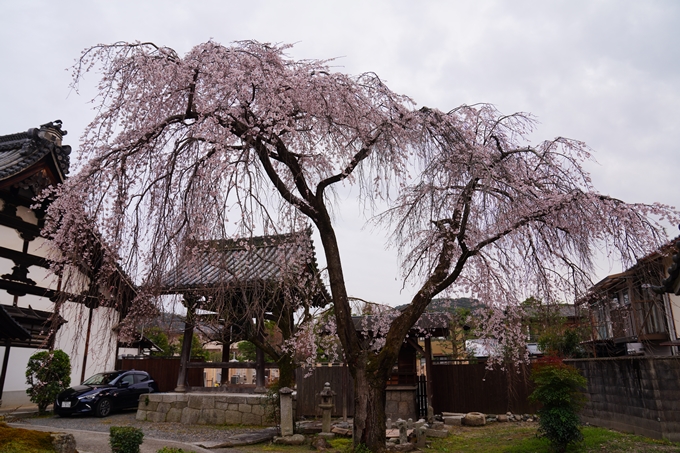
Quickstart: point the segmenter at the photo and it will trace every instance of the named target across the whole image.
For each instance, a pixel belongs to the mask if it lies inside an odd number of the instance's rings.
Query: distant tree
[[[465,346],[467,340],[472,339],[474,330],[473,323],[472,312],[469,308],[463,307],[458,307],[451,311],[451,320],[449,324],[450,331],[449,338],[449,345],[444,352],[449,353],[453,359],[466,359],[472,356],[471,351],[467,351]]]
[[[204,349],[201,341],[198,335],[194,333],[192,338],[191,351],[190,357],[194,359],[207,360],[209,355],[207,350]],[[183,343],[183,337],[180,337],[179,341],[178,350],[181,351]]]
[[[238,343],[237,348],[238,349],[237,358],[239,361],[250,362],[254,362],[256,359],[256,346],[252,342],[246,341],[242,341]],[[274,363],[274,359],[265,353],[265,362],[270,363]]]
[[[26,376],[26,382],[29,387],[26,391],[30,398],[30,400],[38,405],[39,414],[45,414],[47,406],[53,403],[58,394],[70,386],[71,378],[70,379],[71,368],[69,356],[59,349],[51,351],[40,351],[32,355],[27,363]]]
[[[239,361],[247,362],[250,361],[255,361],[256,357],[256,348],[254,344],[250,342],[246,341],[242,341],[237,344],[238,353],[237,357]]]
[[[547,304],[536,298],[530,297],[521,303],[524,309],[525,322],[533,341],[537,341],[540,350],[547,355],[556,356],[564,358],[581,358],[587,355],[585,350],[580,343],[587,340],[587,327],[576,324],[570,326],[562,310],[565,305],[559,303]]]
[[[589,338],[583,335],[583,330],[576,327],[571,328],[558,326],[558,328],[546,330],[538,339],[538,345],[541,350],[548,354],[564,358],[582,358],[587,356],[587,352],[580,344]]]
[[[159,327],[155,326],[145,330],[143,334],[162,350],[161,352],[153,351],[151,352],[151,356],[156,357],[171,357],[175,355],[176,351],[176,347],[170,344],[166,332]]]
[[[105,287],[111,273],[118,272],[117,262],[144,286],[132,306],[128,320],[154,314],[153,296],[161,292],[162,277],[179,252],[190,253],[196,240],[221,239],[263,231],[297,231],[309,221],[320,235],[333,302],[334,326],[355,384],[354,442],[377,452],[385,449],[385,386],[404,339],[434,297],[452,288],[473,296],[492,310],[488,320],[489,332],[499,338],[519,339],[521,326],[508,326],[502,305],[515,306],[530,293],[544,299],[589,287],[594,250],[606,242],[610,255],[627,263],[654,249],[666,238],[662,227],[652,219],[656,216],[678,224],[678,212],[663,205],[628,204],[595,191],[582,164],[590,155],[585,143],[561,137],[535,144],[528,142],[535,123],[528,113],[502,114],[491,105],[464,105],[447,112],[425,107],[417,109],[409,97],[392,92],[375,73],[353,77],[333,71],[326,61],[294,60],[285,55],[289,47],[247,41],[224,46],[211,41],[197,46],[184,56],[150,43],[119,43],[88,48],[74,67],[75,87],[92,67],[101,71],[95,116],[81,141],[82,170],[56,191],[57,199],[50,205],[45,232],[62,252],[55,265],[57,271],[76,258],[92,256],[79,236],[95,225],[111,254],[91,257],[102,262],[92,280]],[[332,213],[341,199],[333,189],[352,184],[365,207],[388,206],[373,219],[390,232],[390,243],[398,249],[405,278],[417,287],[410,304],[401,312],[376,317],[373,329],[381,341],[368,340],[354,325]],[[291,296],[288,307],[304,309],[303,300]],[[314,338],[301,330],[298,339]]]

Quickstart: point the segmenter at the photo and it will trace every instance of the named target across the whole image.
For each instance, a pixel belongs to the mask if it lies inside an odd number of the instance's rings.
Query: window
[[[129,385],[135,384],[134,383],[134,376],[133,374],[129,374],[124,376],[120,379],[119,383],[126,383]]]
[[[139,383],[147,381],[149,378],[149,376],[145,374],[140,373],[136,373],[134,376],[134,379],[135,383]]]

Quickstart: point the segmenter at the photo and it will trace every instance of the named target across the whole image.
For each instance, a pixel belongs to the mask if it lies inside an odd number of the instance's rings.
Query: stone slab
[[[273,439],[278,433],[278,429],[274,427],[247,433],[243,433],[232,436],[225,440],[220,442],[206,442],[192,443],[199,447],[208,449],[225,448],[257,444],[258,443],[267,442]]]
[[[445,416],[443,417],[444,425],[447,426],[461,426],[462,422],[463,416]]]
[[[433,429],[425,429],[425,434],[427,437],[440,438],[444,438],[448,436],[450,432],[446,431],[439,430]]]

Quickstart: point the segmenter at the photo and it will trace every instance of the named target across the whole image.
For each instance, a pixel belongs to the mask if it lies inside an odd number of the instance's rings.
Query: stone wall
[[[415,400],[416,388],[413,386],[388,386],[386,393],[386,403],[385,408],[386,414],[386,418],[390,418],[394,421],[400,418],[407,421],[409,418],[416,419],[416,413]]]
[[[595,425],[654,438],[663,438],[676,442],[680,441],[680,360],[675,357],[629,357],[569,360],[568,363],[580,369],[588,381],[587,392],[588,402],[581,414],[583,421]]]
[[[217,393],[155,393],[140,396],[136,420],[145,420],[155,422],[180,422],[184,424],[208,424],[215,425],[230,424],[257,425],[261,426],[266,424],[265,418],[267,397],[263,395],[252,395]]]

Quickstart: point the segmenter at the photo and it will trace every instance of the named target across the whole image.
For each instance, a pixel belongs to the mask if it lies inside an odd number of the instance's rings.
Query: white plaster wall
[[[34,295],[27,294],[27,295],[19,297],[17,303],[18,306],[24,308],[30,307],[35,310],[39,310],[52,312],[54,308],[54,303],[47,298],[41,297]]]
[[[93,311],[92,325],[91,330],[85,374],[86,378],[96,373],[114,369],[117,335],[110,330],[118,321],[118,314],[115,310],[107,308],[100,308]],[[61,349],[70,356],[72,369],[71,374],[72,384],[77,384],[81,382],[83,358],[85,349],[89,309],[81,304],[67,302],[62,307],[61,316],[68,321],[61,328],[55,341],[55,348]]]
[[[23,249],[23,240],[15,229],[0,225],[0,246],[21,252]]]
[[[14,263],[12,260],[4,258],[0,258],[0,275],[3,274],[11,273],[14,265]]]
[[[51,243],[44,238],[38,237],[29,242],[28,250],[27,250],[29,254],[42,257],[52,257],[57,252],[55,248],[51,245]]]
[[[27,269],[29,270],[28,277],[35,281],[37,286],[54,290],[56,290],[58,285],[58,277],[52,273],[49,269],[38,266],[31,266]]]
[[[139,352],[138,348],[127,348],[121,347],[118,351],[118,358],[128,355],[136,356]]]
[[[39,351],[39,349],[27,348],[22,348],[12,347],[10,350],[10,355],[7,370],[7,374],[5,382],[4,391],[25,391],[27,388],[25,374],[28,361],[33,354]],[[5,347],[0,347],[0,362],[4,356]]]
[[[18,206],[16,212],[17,216],[26,222],[34,225],[38,225],[38,220],[34,212],[28,208],[23,206]]]
[[[62,281],[62,290],[72,294],[79,294],[85,291],[87,291],[90,285],[90,279],[76,268],[70,266],[65,269]]]

